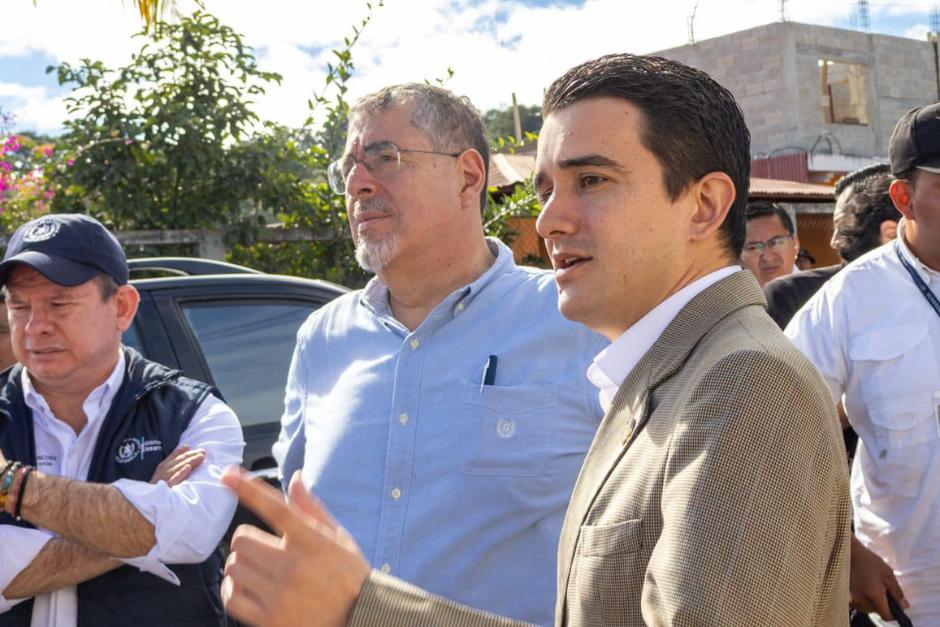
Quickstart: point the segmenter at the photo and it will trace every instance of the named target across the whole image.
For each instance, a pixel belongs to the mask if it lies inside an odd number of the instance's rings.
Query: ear
[[[457,164],[462,170],[462,186],[460,192],[461,208],[466,209],[470,208],[478,212],[480,207],[480,197],[483,187],[486,183],[486,170],[483,158],[476,149],[465,149],[457,158]]]
[[[898,222],[894,220],[885,220],[879,225],[880,237],[880,243],[883,244],[887,243],[897,238],[897,234]]]
[[[132,323],[137,311],[140,299],[138,291],[131,284],[126,284],[118,287],[117,292],[114,297],[116,303],[117,315],[117,324],[118,328],[122,333],[128,329]]]
[[[736,197],[736,192],[734,184],[730,177],[724,172],[712,172],[705,175],[693,184],[691,192],[693,201],[695,205],[691,218],[689,235],[691,241],[704,241],[710,238],[719,228],[724,221]]]
[[[911,189],[909,180],[897,179],[891,183],[889,190],[889,194],[893,203],[900,213],[906,218],[910,220],[914,219],[913,209],[911,205]]]

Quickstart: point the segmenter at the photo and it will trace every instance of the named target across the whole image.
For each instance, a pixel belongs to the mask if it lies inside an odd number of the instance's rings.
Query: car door
[[[190,277],[181,279],[142,281],[138,286],[142,294],[141,306],[134,324],[123,340],[154,360],[182,370],[186,375],[215,385],[240,418],[246,442],[244,466],[256,471],[275,467],[270,448],[277,436],[283,405],[284,386],[298,328],[312,312],[342,292],[342,288],[309,282],[295,281],[269,276]]]

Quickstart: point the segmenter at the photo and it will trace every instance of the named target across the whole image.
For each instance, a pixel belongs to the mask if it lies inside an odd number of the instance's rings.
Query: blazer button
[[[632,437],[636,424],[636,419],[630,419],[627,424],[626,427],[623,439],[624,444]]]

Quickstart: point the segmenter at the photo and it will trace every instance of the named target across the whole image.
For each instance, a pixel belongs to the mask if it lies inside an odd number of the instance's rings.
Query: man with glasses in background
[[[328,171],[332,189],[345,197],[359,265],[377,275],[363,289],[340,298],[312,314],[300,330],[287,384],[282,430],[274,451],[285,487],[299,469],[304,489],[314,491],[355,538],[373,567],[452,599],[541,625],[553,621],[556,549],[564,513],[580,466],[602,416],[595,389],[584,372],[608,341],[558,314],[556,287],[550,273],[516,266],[508,246],[484,235],[481,213],[487,199],[488,144],[479,114],[468,101],[434,86],[411,84],[388,87],[363,98],[352,108],[345,153]]]
[[[769,281],[798,271],[795,262],[800,246],[792,220],[785,210],[771,202],[759,201],[748,204],[746,215],[746,238],[740,260],[742,266],[752,271],[762,288]]]

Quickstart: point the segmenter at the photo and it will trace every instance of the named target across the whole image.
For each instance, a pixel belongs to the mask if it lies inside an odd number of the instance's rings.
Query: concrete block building
[[[741,106],[752,134],[752,152],[756,158],[806,154],[808,182],[826,182],[832,173],[849,171],[873,162],[886,160],[888,139],[898,119],[907,109],[940,100],[940,79],[937,72],[936,46],[934,42],[791,22],[778,22],[655,53],[703,69],[732,91]]]
[[[888,162],[888,140],[899,117],[911,108],[940,100],[940,80],[936,36],[929,41],[790,22],[778,22],[654,53],[704,70],[732,92],[742,108],[752,136],[752,176],[831,185],[846,172],[879,162]],[[831,204],[794,204],[786,207],[795,215],[801,242],[818,259],[818,266],[836,262],[838,256],[827,246],[831,231]]]

